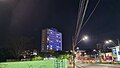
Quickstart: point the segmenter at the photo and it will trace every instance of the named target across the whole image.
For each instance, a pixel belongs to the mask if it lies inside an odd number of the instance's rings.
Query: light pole
[[[111,40],[108,40],[104,42],[107,44],[113,44],[115,46],[120,46],[120,43],[118,38],[117,40],[117,44]]]
[[[75,47],[82,41],[88,40],[88,36],[83,36],[81,40],[80,40],[76,43],[74,42],[74,38],[72,42],[74,43],[72,43],[73,49],[72,54],[73,52],[73,58],[72,58],[74,62],[73,63],[73,68],[75,68],[75,55],[76,51],[75,53]],[[78,48],[77,47],[77,49],[78,49]]]
[[[117,44],[111,40],[109,40],[105,41],[105,44],[112,44],[114,46],[119,46],[119,52],[120,50],[120,43],[118,38],[117,40]]]
[[[111,40],[108,40],[104,42],[107,44],[111,44],[115,46],[119,46],[119,53],[120,51],[120,42],[118,38],[117,40],[117,44]]]

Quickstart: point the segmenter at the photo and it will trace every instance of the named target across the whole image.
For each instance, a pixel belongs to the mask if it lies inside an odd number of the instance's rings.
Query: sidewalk
[[[66,68],[73,68],[73,64],[68,64],[68,67]],[[75,68],[77,68],[76,65]]]
[[[68,68],[73,68],[73,64],[68,64]]]
[[[112,67],[120,67],[120,64],[99,64],[99,65]]]

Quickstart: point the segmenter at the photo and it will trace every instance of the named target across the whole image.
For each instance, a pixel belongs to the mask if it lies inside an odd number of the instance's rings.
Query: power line
[[[84,8],[85,0],[82,0],[79,6],[79,10],[77,22],[76,29],[75,36],[74,40],[76,41],[76,39],[79,27],[80,27],[80,19],[81,19]]]
[[[83,0],[82,1],[80,0],[79,3],[78,14],[77,22],[76,26],[75,35],[76,35],[78,28],[80,15],[82,7],[81,7]]]
[[[75,39],[73,43],[74,43],[73,46],[73,51],[75,46],[76,46],[78,39],[81,29],[81,28],[83,24],[83,22],[85,15],[88,4],[89,0],[82,0],[81,6],[79,7],[81,7],[80,11],[78,15],[80,15],[77,17],[79,17],[77,21],[76,34],[74,39]]]
[[[79,35],[82,28],[85,26],[92,15],[97,7],[100,1],[101,0],[98,0],[98,1],[93,10],[90,14],[84,24],[84,19],[87,8],[89,1],[90,0],[80,0],[79,5],[78,13],[78,17],[76,26],[75,35],[73,39],[74,43],[75,46],[78,40]]]
[[[98,1],[93,10],[90,14],[89,16],[83,25],[82,28],[84,28],[84,27],[87,23],[89,19],[90,19],[94,12],[100,2],[100,0],[98,0]]]
[[[89,0],[87,0],[84,7],[83,12],[81,17],[82,17],[80,20],[80,26],[79,26],[76,38],[77,39],[78,39],[80,33],[83,23],[83,22],[87,8]],[[76,42],[74,43],[77,43],[77,41],[76,39]],[[85,0],[84,1],[85,3]]]

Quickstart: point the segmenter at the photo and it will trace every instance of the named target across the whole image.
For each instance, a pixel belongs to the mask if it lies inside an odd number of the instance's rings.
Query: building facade
[[[112,48],[113,58],[115,60],[120,62],[120,46],[116,46]]]
[[[46,52],[57,51],[62,50],[62,33],[58,32],[56,29],[52,28],[50,29],[44,29],[42,30],[42,34],[41,47],[41,52]]]

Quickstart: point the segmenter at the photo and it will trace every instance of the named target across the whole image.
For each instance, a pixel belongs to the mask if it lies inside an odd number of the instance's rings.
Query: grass
[[[30,61],[16,62],[6,62],[0,63],[0,68],[55,68],[55,64],[56,64],[54,60],[42,60],[38,61]],[[66,68],[66,64],[67,66],[66,61],[65,59],[64,66],[64,68]],[[62,62],[58,62],[61,64],[59,65],[63,64]]]

